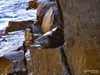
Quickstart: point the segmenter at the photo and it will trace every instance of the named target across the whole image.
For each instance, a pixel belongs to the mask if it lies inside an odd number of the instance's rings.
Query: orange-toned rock
[[[60,3],[61,10],[63,16],[64,22],[64,36],[66,43],[65,41],[64,47],[64,51],[67,58],[68,64],[70,71],[71,75],[100,75],[100,9],[100,0],[87,0],[89,1],[83,0],[55,0],[58,1],[58,6]]]
[[[11,62],[8,60],[2,57],[0,57],[0,75],[6,75],[7,72],[11,70]]]
[[[47,2],[45,3],[41,3],[38,8],[37,11],[37,18],[39,23],[41,27],[42,33],[44,33],[50,30],[55,27],[58,27],[63,29],[63,22],[61,16],[61,14],[60,14],[56,3],[54,2]]]
[[[4,34],[8,34],[6,33],[14,31],[19,30],[24,30],[32,24],[35,22],[30,20],[28,21],[9,21],[8,26],[6,29]]]
[[[62,72],[62,71],[61,56],[58,50],[56,49],[48,48],[50,49],[45,49],[37,48],[33,46],[30,46],[31,60],[31,64],[33,64],[29,66],[29,68],[30,66],[29,71],[31,70],[31,74],[29,75],[63,75]]]
[[[26,29],[25,32],[25,46],[27,46],[28,48],[30,41],[34,39],[31,33],[30,34],[30,29]]]
[[[55,7],[56,5],[56,3],[54,2],[44,2],[40,4],[37,9],[37,19],[40,25],[42,24],[43,18],[44,16],[50,8],[51,7]]]
[[[39,4],[40,3],[36,1],[38,0],[31,0],[28,2],[28,6],[27,10],[33,8],[37,8]]]
[[[52,6],[44,16],[43,21],[41,27],[42,32],[44,33],[50,30],[50,28],[53,24],[54,19],[53,12]]]

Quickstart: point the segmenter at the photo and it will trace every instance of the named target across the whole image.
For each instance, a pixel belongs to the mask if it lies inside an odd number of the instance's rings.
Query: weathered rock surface
[[[27,11],[28,9],[37,8],[38,7],[40,3],[45,2],[56,1],[54,0],[30,0],[28,3]]]
[[[58,50],[56,49],[50,49],[52,48],[47,49],[43,49],[37,48],[33,46],[30,47],[31,56],[32,60],[31,58],[32,67],[31,65],[30,68],[32,71],[32,73],[30,74],[35,75],[39,75],[37,74],[42,75],[49,75],[47,74],[52,75],[62,75],[62,69],[61,60],[61,56]]]
[[[34,23],[34,21],[30,20],[28,21],[9,21],[8,26],[6,29],[4,34],[8,34],[6,33],[19,30],[24,30],[30,26],[30,25]]]
[[[2,39],[0,42],[0,57],[4,57],[10,61],[12,61],[9,63],[13,65],[12,66],[8,73],[8,75],[13,75],[15,74],[20,75],[18,74],[23,75],[27,75],[27,71],[26,64],[25,55],[26,55],[25,53],[25,49],[23,45],[24,41],[27,41],[29,39],[30,41],[31,38],[30,37],[32,36],[28,35],[28,32],[25,34],[24,31],[15,31],[13,32],[9,32],[8,35],[7,34],[4,38],[5,40]],[[25,35],[27,34],[28,37],[25,39]],[[0,63],[2,63],[3,62],[0,58]],[[28,58],[30,57],[26,58],[26,59],[30,59]],[[2,66],[4,65],[6,64],[2,64]],[[6,73],[5,70],[4,73]],[[2,74],[5,75],[7,74]]]
[[[30,0],[28,3],[27,11],[28,9],[37,8],[39,4],[40,3],[36,1],[38,0]]]
[[[25,32],[25,46],[28,47],[29,47],[29,45],[30,41],[34,39],[33,35],[30,33],[30,29],[26,29]]]
[[[100,75],[100,20],[99,22],[100,18],[100,1],[98,0],[67,0],[55,0],[59,2],[58,5],[60,4],[64,21],[64,33],[65,41],[64,49],[67,59],[71,74],[74,75]]]
[[[64,43],[64,39],[65,37],[64,51],[62,55],[63,59],[66,56],[68,64],[65,63],[63,64],[68,66],[67,68],[71,75],[100,75],[100,32],[100,21],[99,23],[100,17],[100,1],[98,0],[56,0],[57,1],[60,12],[58,11],[57,6],[55,3],[56,2],[49,2],[41,3],[38,8],[37,17],[37,18],[42,29],[42,32],[45,33],[44,35],[35,40],[36,42],[36,43],[48,48],[51,47],[56,47],[60,46]],[[41,49],[31,48],[32,65],[35,65],[33,66],[32,66],[31,70],[34,71],[34,74],[50,74],[52,75],[56,73],[56,74],[61,75],[61,61],[59,61],[61,56],[53,49]],[[24,30],[29,27],[31,27],[29,26],[35,22],[33,21],[22,21],[18,22],[9,22],[9,25],[6,30],[5,33],[6,34],[9,32],[19,30]],[[11,43],[11,45],[5,41],[4,44],[0,44],[1,45],[5,47],[5,43],[7,45],[6,48],[0,48],[1,49],[8,51],[9,48],[11,50],[13,44],[15,49],[14,50],[18,49],[18,47],[16,47],[23,44],[19,42],[23,42],[23,39],[22,41],[18,41],[17,45],[16,44],[18,38],[15,42]],[[9,65],[9,61],[0,58],[0,75],[1,74],[5,75],[4,72],[6,72],[6,68],[5,67]],[[29,45],[29,41],[33,39],[32,35],[29,33],[32,31],[26,31],[25,37],[26,45],[27,46]],[[37,33],[41,31],[36,31],[34,26],[32,26],[31,29],[34,34],[34,32]],[[30,7],[32,7],[32,8],[36,5],[33,0],[33,4],[30,3]],[[63,34],[63,21],[64,19],[64,37]],[[3,64],[7,64],[6,65],[2,65],[2,63],[1,61],[4,61]],[[8,39],[9,42],[13,41],[10,39]],[[15,38],[19,37],[20,36],[15,36]],[[53,27],[58,27],[58,29],[56,28]],[[2,66],[4,67],[2,69],[1,65]],[[63,16],[63,20],[61,17]],[[12,36],[7,35],[10,37]],[[38,27],[35,28],[38,29]],[[54,60],[51,59],[54,58]],[[66,73],[67,75],[67,70]],[[53,19],[52,17],[53,15]],[[56,67],[56,71],[55,69]]]
[[[57,4],[54,2],[44,2],[46,3],[41,3],[37,9],[37,19],[41,27],[42,34],[43,33],[44,33],[54,28],[54,27],[58,27],[63,29],[63,25],[62,21],[59,10],[58,11]]]
[[[43,21],[41,27],[42,34],[43,33],[45,33],[50,30],[50,28],[53,24],[54,18],[53,13],[53,9],[51,7],[46,14],[44,16]]]
[[[42,24],[43,18],[44,16],[50,8],[51,6],[54,10],[56,6],[56,10],[57,8],[57,6],[55,2],[44,2],[40,4],[37,9],[37,19],[40,25]]]
[[[6,73],[10,71],[11,67],[11,62],[8,60],[2,57],[0,57],[0,75],[6,75]]]

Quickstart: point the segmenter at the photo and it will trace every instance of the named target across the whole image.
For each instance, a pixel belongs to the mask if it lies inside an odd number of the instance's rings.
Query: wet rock
[[[71,75],[89,75],[87,74],[94,75],[100,75],[100,34],[100,16],[100,1],[98,0],[87,0],[89,1],[83,0],[55,0],[58,1],[58,6],[60,3],[61,10],[63,16],[64,22],[64,39],[65,37],[64,51],[67,58],[68,63],[70,70]]]
[[[44,47],[49,48],[53,48],[63,45],[64,42],[63,31],[62,29],[55,27],[57,28],[51,29],[53,30],[46,33],[42,36],[38,38],[35,40],[35,44],[39,44]],[[59,41],[59,39],[60,39],[60,40]]]
[[[9,21],[8,26],[5,31],[4,34],[8,34],[6,33],[19,30],[24,30],[30,26],[30,25],[34,23],[34,21],[30,20],[28,21]]]

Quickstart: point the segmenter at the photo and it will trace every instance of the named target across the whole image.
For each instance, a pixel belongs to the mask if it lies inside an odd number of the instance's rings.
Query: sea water
[[[8,26],[8,22],[11,21],[18,21],[31,20],[35,20],[36,18],[36,9],[34,9],[26,10],[26,9],[28,6],[28,1],[30,0],[0,0],[0,30],[6,30],[4,29]],[[7,41],[3,41],[2,42],[3,38],[0,38],[0,57],[4,57],[9,59],[13,61],[19,61],[19,57],[20,58],[22,57],[23,53],[22,49],[21,51],[15,51],[21,46],[22,46],[24,40],[25,40],[24,36],[24,32],[22,31],[16,31],[14,32],[10,32],[10,34],[5,36],[5,40]],[[30,55],[29,52],[28,53],[27,51],[26,56],[30,57],[28,56]],[[20,59],[20,60],[21,61],[23,59]]]
[[[36,10],[32,9],[30,10],[26,10],[26,9],[28,6],[28,1],[30,0],[0,0],[0,30],[4,29],[2,30],[4,30],[8,24],[9,21],[17,21],[28,20],[32,20],[36,19]]]

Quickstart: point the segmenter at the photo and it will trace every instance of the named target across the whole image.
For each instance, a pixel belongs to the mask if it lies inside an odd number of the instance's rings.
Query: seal
[[[35,40],[34,39],[35,44],[38,44],[45,48],[55,48],[60,46],[63,45],[64,41],[63,30],[60,28],[56,27],[54,28],[50,31],[47,32],[43,35]]]

